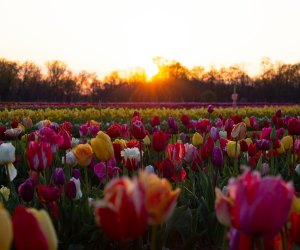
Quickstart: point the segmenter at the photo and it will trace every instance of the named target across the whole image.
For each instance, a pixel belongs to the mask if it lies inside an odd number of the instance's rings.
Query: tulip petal
[[[13,181],[17,175],[17,170],[12,163],[9,163],[8,165],[7,163],[9,176],[10,177],[10,181]]]

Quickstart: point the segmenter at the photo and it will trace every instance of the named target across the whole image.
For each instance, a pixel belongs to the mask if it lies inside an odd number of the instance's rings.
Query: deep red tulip
[[[165,150],[167,141],[166,140],[166,136],[164,132],[160,131],[156,132],[153,133],[152,143],[153,149],[158,152],[163,151]]]
[[[190,119],[188,115],[184,114],[181,116],[181,121],[184,126],[188,126],[190,121]]]
[[[61,126],[63,130],[67,131],[69,134],[70,136],[72,133],[72,123],[66,121],[61,125],[63,126]]]
[[[197,123],[197,131],[198,131],[202,134],[210,132],[210,130],[212,126],[211,122],[209,122],[211,121],[207,119],[203,119]]]
[[[40,202],[44,204],[48,204],[52,202],[56,201],[60,198],[62,191],[61,187],[60,187],[53,185],[38,185],[37,188],[37,192],[39,199]]]
[[[291,118],[288,123],[288,131],[290,135],[300,135],[300,123],[299,119],[295,118]]]
[[[242,152],[247,152],[248,150],[248,145],[246,141],[244,140],[242,140],[238,142],[240,143],[240,148]]]
[[[0,126],[0,140],[6,140],[7,138],[6,133],[5,135],[5,131],[8,129],[4,126]]]
[[[27,147],[26,152],[28,162],[31,169],[37,171],[42,171],[51,165],[53,159],[53,155],[52,153],[50,144],[45,142],[40,142],[30,141]]]
[[[138,116],[134,116],[136,117],[133,117],[131,122],[132,128],[132,133],[135,139],[140,140],[144,139],[147,134],[146,130],[144,126],[143,119]]]
[[[11,122],[11,128],[17,128],[19,124],[19,121],[18,120],[14,120],[12,121]]]
[[[154,127],[160,125],[160,117],[156,115],[157,116],[153,116],[150,121],[151,126]]]
[[[117,123],[115,123],[109,127],[107,131],[107,133],[112,139],[117,138],[121,136],[121,126]]]
[[[30,202],[33,199],[34,195],[34,180],[31,178],[27,178],[18,188],[18,193],[21,198],[26,202]]]
[[[120,160],[122,159],[121,155],[122,147],[120,143],[113,143],[114,155],[116,160]]]
[[[118,179],[111,180],[105,187],[104,192],[104,199],[97,202],[95,202],[95,215],[97,224],[101,227],[107,236],[111,239],[121,241],[125,241],[135,239],[143,235],[147,228],[148,216],[146,210],[144,199],[145,199],[145,192],[142,186],[137,179],[131,180],[125,177]]]
[[[14,237],[14,242],[17,250],[25,250],[27,249],[34,250],[48,249],[48,244],[47,239],[34,215],[30,212],[26,210],[26,208],[20,205],[15,210],[12,216],[13,229]]]

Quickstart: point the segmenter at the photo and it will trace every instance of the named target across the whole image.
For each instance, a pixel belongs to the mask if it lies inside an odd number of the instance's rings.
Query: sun
[[[154,63],[151,63],[147,64],[141,65],[142,68],[144,68],[147,76],[147,81],[151,81],[151,80],[153,77],[154,76],[158,73],[158,69],[156,65]]]

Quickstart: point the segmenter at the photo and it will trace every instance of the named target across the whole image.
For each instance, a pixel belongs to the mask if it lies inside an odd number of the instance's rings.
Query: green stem
[[[235,148],[235,152],[234,167],[234,171],[236,171],[237,176],[239,172],[238,165],[238,158],[237,154],[238,140],[236,140]]]
[[[155,225],[152,226],[151,235],[151,243],[150,250],[154,250],[158,249],[156,247],[156,240],[157,230],[157,226]]]

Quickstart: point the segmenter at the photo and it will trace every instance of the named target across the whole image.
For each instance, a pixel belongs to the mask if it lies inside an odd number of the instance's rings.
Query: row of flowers
[[[230,249],[260,249],[261,243],[266,244],[265,249],[279,249],[278,243],[286,249],[293,244],[299,244],[299,214],[297,193],[299,189],[300,123],[298,116],[284,115],[283,110],[275,110],[271,117],[260,121],[256,116],[243,117],[239,115],[227,117],[223,115],[211,116],[217,110],[210,105],[206,111],[211,119],[193,119],[187,114],[181,114],[180,119],[169,117],[165,120],[157,115],[152,116],[147,124],[137,110],[130,118],[130,123],[111,123],[103,132],[101,123],[92,119],[76,127],[70,122],[60,124],[45,119],[35,124],[27,116],[21,121],[14,120],[10,122],[11,129],[2,125],[0,136],[3,141],[0,146],[0,181],[3,186],[0,190],[0,199],[12,215],[12,220],[5,209],[1,207],[3,222],[7,227],[5,237],[0,240],[9,249],[13,237],[16,249],[25,249],[28,244],[33,244],[29,232],[21,233],[23,229],[18,229],[18,225],[24,225],[29,216],[44,237],[43,244],[51,241],[56,247],[68,248],[69,240],[67,233],[71,229],[77,232],[72,223],[64,218],[74,211],[81,222],[87,224],[91,217],[109,239],[120,242],[116,247],[122,247],[130,241],[141,237],[141,244],[154,249],[158,246],[173,245],[167,240],[169,236],[158,239],[156,232],[170,235],[173,230],[179,231],[182,247],[192,233],[216,238],[208,241],[212,244],[220,245],[218,237],[205,228],[219,228],[214,220],[202,226],[201,222],[207,217],[215,218],[215,213],[220,222],[230,229],[228,235],[224,227],[221,231],[230,241]],[[178,211],[183,211],[182,206],[186,208],[184,212],[185,216],[194,216],[195,227],[191,219],[189,226],[181,227],[174,222],[178,219]],[[39,224],[38,210],[30,210],[30,207],[46,209],[52,218],[48,220],[44,214],[40,216],[47,225]],[[240,166],[244,164],[250,166],[243,175]],[[47,231],[55,231],[54,236],[48,241]],[[197,243],[205,245],[205,240],[199,236]],[[21,222],[14,225],[14,216]],[[278,177],[271,177],[280,174],[285,181]],[[49,249],[39,245],[38,249]],[[175,208],[173,219],[169,220]],[[151,232],[151,241],[147,235]],[[176,200],[179,204],[175,210]],[[293,180],[294,184],[286,182]]]

